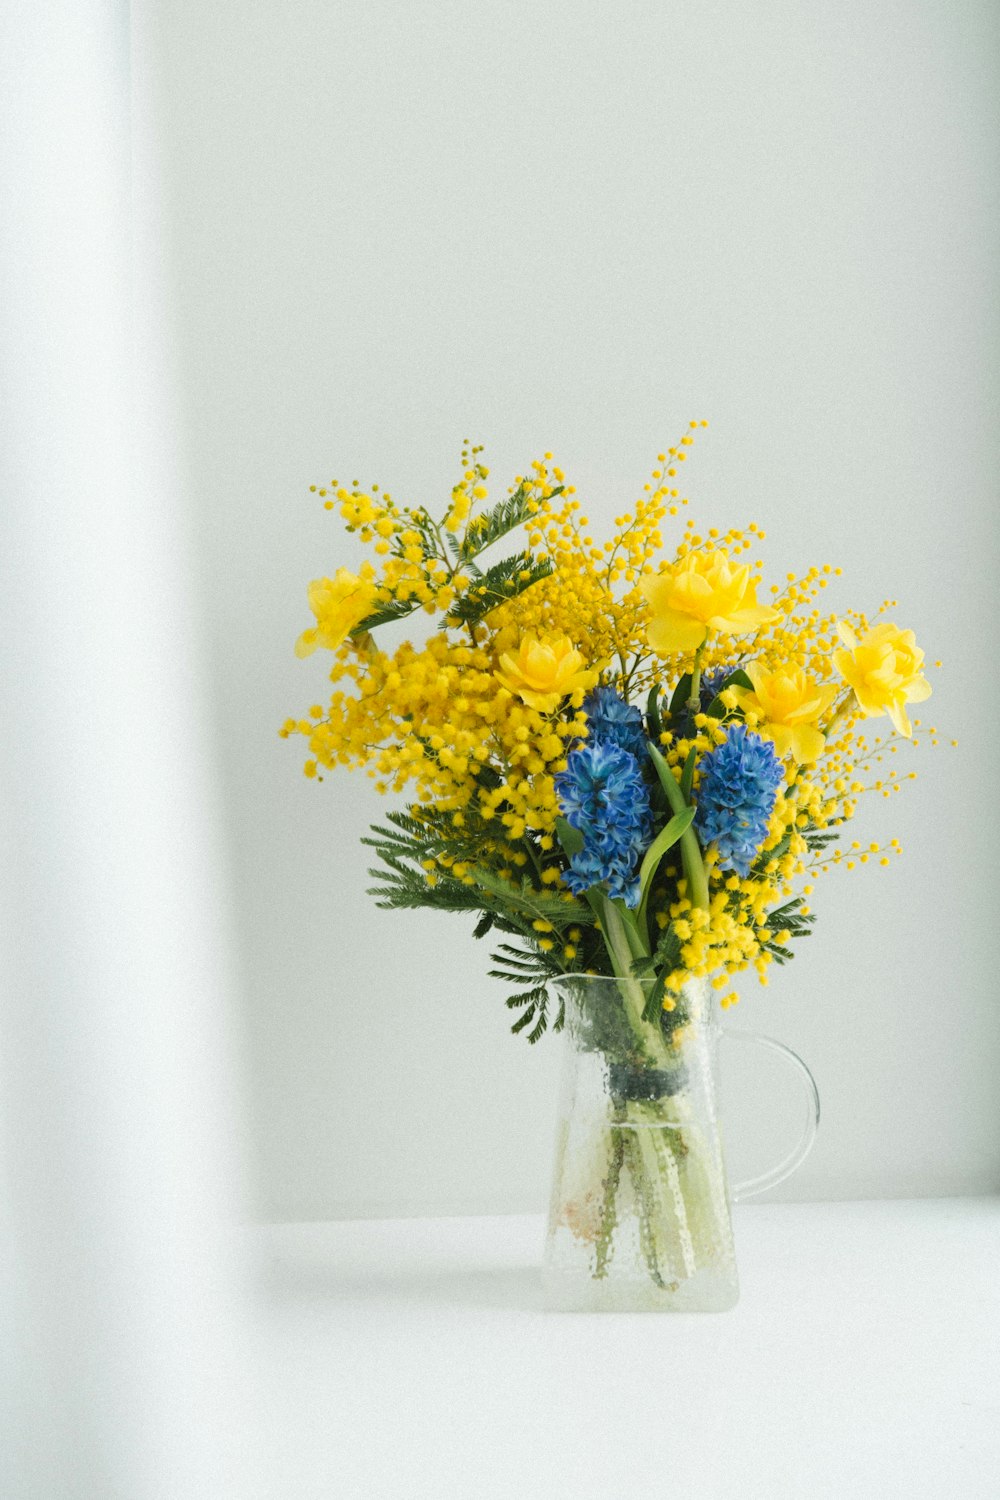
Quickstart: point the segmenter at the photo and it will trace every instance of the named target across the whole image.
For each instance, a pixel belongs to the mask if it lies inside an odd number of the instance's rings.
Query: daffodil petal
[[[646,636],[651,649],[659,655],[668,655],[696,651],[704,642],[708,633],[706,625],[692,616],[666,609],[647,625]]]

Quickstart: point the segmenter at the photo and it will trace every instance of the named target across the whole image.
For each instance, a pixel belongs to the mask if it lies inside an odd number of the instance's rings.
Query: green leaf
[[[682,795],[686,803],[690,802],[692,793],[694,772],[697,755],[696,748],[692,746],[686,758],[682,773],[680,785]]]
[[[506,997],[505,1004],[507,1008],[512,1009],[525,1005],[531,1004],[536,1001],[538,993],[537,989],[534,989],[519,993],[514,993]]]
[[[494,914],[489,911],[485,911],[480,918],[475,927],[473,932],[473,936],[478,939],[484,937],[492,928],[494,924]]]
[[[680,964],[681,944],[671,924],[661,933],[652,957],[645,959],[634,959],[632,968],[635,975],[641,978],[656,977],[646,998],[643,1013],[643,1020],[653,1021],[662,1015],[662,1003],[669,977]]]
[[[491,545],[531,517],[531,496],[523,482],[512,495],[499,502],[470,521],[464,538],[455,553],[462,561],[469,562]],[[551,492],[553,496],[562,493],[561,485]]]
[[[645,899],[659,864],[666,852],[678,842],[681,836],[690,825],[695,815],[695,808],[689,806],[670,820],[647,850],[640,868],[640,910],[644,912]]]
[[[820,829],[808,828],[803,831],[807,848],[812,852],[822,851],[831,843],[835,842],[840,836],[838,829]]]
[[[657,976],[647,995],[643,1011],[643,1021],[652,1022],[656,1020],[662,1010],[662,1003],[665,990],[668,971],[663,968]]]
[[[752,690],[753,685],[748,675],[741,669],[736,669],[725,678],[720,687],[718,693],[713,699],[706,710],[707,715],[722,720],[731,710],[722,702],[722,695],[729,687],[738,686]]]
[[[650,691],[647,702],[647,726],[650,739],[658,744],[662,733],[662,724],[658,709],[658,700],[662,686],[657,682]]]
[[[636,912],[629,907],[621,897],[608,897],[608,905],[614,907],[621,925],[630,954],[630,963],[637,957],[648,957],[648,945],[643,934],[640,930]]]
[[[516,968],[536,974],[540,972],[547,973],[549,969],[549,960],[536,948],[527,949],[515,947],[511,944],[501,943],[493,955],[494,962],[505,964],[509,968]]]
[[[591,920],[586,908],[578,901],[565,899],[565,894],[550,890],[536,890],[527,879],[518,885],[477,864],[468,871],[480,888],[479,899],[481,905],[483,892],[493,895],[510,911],[550,922],[556,930],[560,932],[569,926],[582,923],[590,924]],[[464,887],[470,891],[474,887]]]
[[[681,789],[671,769],[658,748],[650,742],[647,742],[647,749],[669,803],[675,813],[684,812],[686,805]]]
[[[531,1031],[527,1035],[528,1042],[534,1044],[549,1027],[548,1008],[550,998],[546,983],[541,982],[530,989],[509,995],[505,1002],[508,1009],[520,1009],[521,1013],[511,1026],[511,1031],[516,1034],[524,1030],[534,1021]],[[562,1029],[564,1018],[564,1006],[560,1001],[558,1013],[551,1029],[557,1032]],[[542,981],[550,979],[555,971],[542,972]]]
[[[533,1004],[529,1004],[518,1019],[513,1023],[510,1029],[513,1034],[517,1034],[527,1026],[535,1017],[537,1007]]]
[[[785,833],[777,845],[768,850],[761,850],[753,861],[750,871],[751,876],[760,875],[766,872],[767,867],[771,861],[782,859],[788,852],[791,844],[792,835],[790,831]]]
[[[388,599],[377,607],[351,630],[350,635],[354,639],[382,625],[407,617],[420,607],[417,601],[411,600]]]
[[[681,851],[685,875],[689,883],[689,891],[692,904],[707,909],[709,904],[707,877],[696,832],[689,825],[681,835]],[[682,813],[687,806],[681,788],[660,751],[651,743],[647,741],[647,749],[669,803],[675,813]]]
[[[470,887],[463,886],[460,882],[442,879],[434,886],[427,885],[426,880],[408,871],[387,874],[385,870],[373,869],[368,873],[384,883],[367,888],[367,893],[373,897],[380,908],[389,910],[427,908],[438,910],[476,912],[482,909],[482,897]]]
[[[546,1015],[544,1010],[540,1010],[537,1022],[534,1028],[528,1033],[527,1038],[529,1044],[535,1044],[545,1032],[548,1024]]]
[[[681,677],[672,695],[669,706],[668,715],[671,720],[685,709],[691,694],[692,675],[689,671]]]
[[[767,925],[790,926],[795,922],[811,923],[816,920],[812,913],[804,913],[799,910],[803,904],[803,897],[797,896],[781,906],[772,909],[767,915]]]
[[[672,925],[670,923],[660,935],[654,955],[657,964],[666,976],[674,971],[680,963],[682,944]]]
[[[458,597],[442,623],[442,628],[456,624],[475,624],[500,605],[520,595],[536,583],[552,574],[553,566],[549,558],[540,558],[523,551],[494,565],[466,592]]]
[[[569,823],[563,816],[557,816],[555,820],[555,827],[560,843],[568,858],[571,858],[583,850],[585,841],[582,832]]]

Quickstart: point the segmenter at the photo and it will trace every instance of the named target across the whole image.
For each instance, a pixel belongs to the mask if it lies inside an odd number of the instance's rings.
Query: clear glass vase
[[[719,1312],[736,1304],[739,1288],[730,1213],[730,1200],[762,1192],[791,1174],[812,1148],[819,1117],[818,1095],[810,1072],[794,1053],[768,1038],[720,1028],[713,996],[704,982],[692,981],[661,1023],[642,1019],[652,980],[567,976],[552,985],[565,1008],[566,1048],[545,1259],[546,1300],[553,1310]],[[800,1083],[803,1099],[800,1134],[780,1163],[731,1188],[726,1177],[718,1110],[718,1050],[720,1038],[764,1046],[784,1056]]]

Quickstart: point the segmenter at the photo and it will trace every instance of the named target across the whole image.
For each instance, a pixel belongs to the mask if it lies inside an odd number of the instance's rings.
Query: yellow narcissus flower
[[[661,655],[694,651],[702,646],[710,633],[743,634],[780,619],[779,612],[756,602],[756,580],[752,579],[749,565],[732,563],[724,550],[717,549],[709,553],[694,551],[656,575],[644,578],[639,588],[651,607],[651,617],[646,628],[646,638],[653,651]]]
[[[502,653],[494,674],[501,684],[529,706],[543,713],[551,713],[567,695],[577,691],[585,691],[597,683],[599,669],[586,669],[584,657],[566,636],[544,639],[528,634],[521,638],[516,656],[509,653]]]
[[[319,646],[334,650],[343,642],[354,627],[371,612],[376,593],[371,564],[363,564],[360,577],[343,568],[338,569],[334,579],[325,578],[312,581],[308,589],[308,603],[317,621],[317,626],[302,633],[295,645],[296,656],[307,657]]]
[[[754,689],[735,686],[728,690],[741,710],[758,715],[757,732],[772,741],[780,758],[790,755],[797,765],[816,762],[825,747],[825,736],[816,726],[819,718],[831,705],[838,692],[836,685],[821,686],[812,681],[802,669],[796,666],[783,666],[769,672],[761,663],[754,662],[745,667]]]
[[[925,655],[916,645],[913,630],[902,630],[887,621],[878,624],[859,640],[854,631],[845,621],[839,621],[837,628],[846,649],[834,653],[834,666],[853,690],[864,718],[888,714],[898,733],[910,738],[913,730],[904,705],[911,702],[921,702],[930,696],[932,689],[921,671]]]

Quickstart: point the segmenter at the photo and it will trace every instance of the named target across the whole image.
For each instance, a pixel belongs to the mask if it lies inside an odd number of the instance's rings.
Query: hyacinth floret
[[[611,686],[599,686],[585,700],[583,706],[587,719],[590,743],[612,743],[627,751],[642,762],[646,755],[646,738],[643,717],[639,709],[629,703]]]
[[[724,742],[701,758],[695,825],[704,844],[714,843],[718,849],[720,869],[734,871],[743,878],[747,877],[752,863],[766,837],[778,790],[785,774],[772,743],[738,723],[729,732]]]
[[[652,838],[652,817],[648,792],[637,758],[614,742],[596,740],[579,746],[568,755],[566,770],[555,777],[555,787],[561,810],[567,821],[583,835],[585,845],[571,860],[562,880],[577,895],[605,881],[611,896],[624,899],[633,908],[638,902],[637,864]]]

